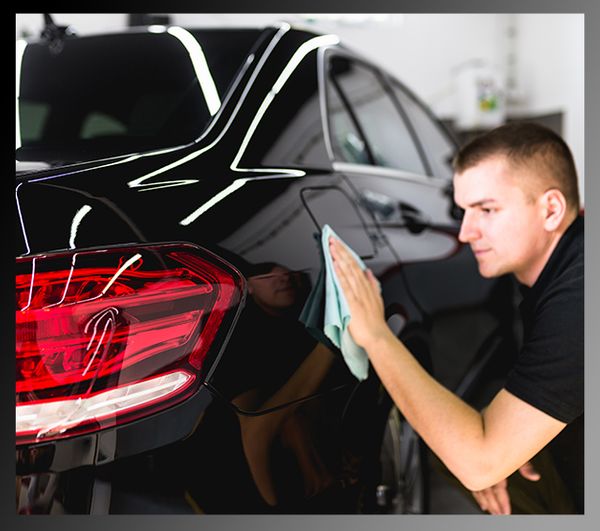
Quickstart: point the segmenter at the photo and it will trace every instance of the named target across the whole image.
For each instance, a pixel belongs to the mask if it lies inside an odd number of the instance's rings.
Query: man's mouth
[[[473,252],[475,256],[480,256],[490,251],[492,249],[472,249]]]
[[[284,286],[286,287],[281,287],[276,289],[275,292],[278,293],[283,292],[285,293],[290,292],[294,292],[295,290],[293,286]]]

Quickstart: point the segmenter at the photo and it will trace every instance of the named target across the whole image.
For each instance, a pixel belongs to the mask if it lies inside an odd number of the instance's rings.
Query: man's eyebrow
[[[496,201],[495,199],[489,198],[485,198],[469,204],[468,207],[478,207],[488,203],[495,203]]]

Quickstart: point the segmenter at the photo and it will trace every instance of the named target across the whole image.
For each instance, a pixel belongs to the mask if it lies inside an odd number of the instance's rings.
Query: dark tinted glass
[[[22,147],[17,154],[18,160],[82,160],[187,143],[198,137],[210,121],[211,115],[202,86],[206,76],[196,74],[208,70],[197,67],[205,60],[220,102],[260,32],[256,30],[209,30],[193,33],[200,45],[200,54],[192,36],[183,32],[187,42],[169,33],[138,33],[66,39],[59,54],[46,44],[27,45],[23,56],[20,85],[19,108]]]
[[[401,169],[416,173],[425,173],[419,153],[407,127],[394,103],[384,88],[375,71],[354,61],[335,56],[330,63],[330,75],[333,79],[331,84],[338,87],[355,116],[357,124],[365,138],[374,161],[377,165]],[[330,120],[332,140],[338,144],[336,151],[344,153],[355,150],[358,145],[354,138],[355,133],[347,127],[347,121],[339,120],[339,110]],[[351,159],[345,159],[350,162],[356,162]],[[330,91],[336,90],[331,86]]]
[[[241,165],[249,167],[264,166],[283,166],[327,168],[331,163],[325,150],[319,98],[319,88],[317,76],[317,53],[313,51],[298,64],[289,77],[278,90],[277,94],[268,106],[264,114],[258,115],[259,121],[242,156]]]
[[[425,151],[434,176],[446,179],[451,179],[453,174],[451,162],[456,150],[455,144],[422,106],[419,102],[418,102],[400,87],[394,83],[394,93],[407,114]]]
[[[370,160],[365,141],[350,113],[347,107],[342,100],[338,87],[330,83],[328,94],[328,109],[332,148],[336,159],[352,163],[363,164],[370,164]]]

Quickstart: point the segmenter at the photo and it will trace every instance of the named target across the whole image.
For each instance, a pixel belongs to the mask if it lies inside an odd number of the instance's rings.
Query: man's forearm
[[[480,489],[482,480],[485,484],[490,467],[490,457],[486,448],[484,419],[482,415],[436,381],[424,370],[412,355],[391,332],[376,338],[366,346],[369,357],[382,382],[395,403],[412,426],[452,472],[469,488]]]
[[[348,329],[356,342],[367,350],[372,363],[395,403],[424,440],[469,490],[482,490],[502,480],[520,467],[556,436],[566,424],[503,389],[499,391],[483,414],[477,412],[434,380],[418,363],[387,327],[384,316],[384,307],[377,281],[370,270],[365,274],[342,244],[330,239],[330,244],[335,270],[352,314]]]

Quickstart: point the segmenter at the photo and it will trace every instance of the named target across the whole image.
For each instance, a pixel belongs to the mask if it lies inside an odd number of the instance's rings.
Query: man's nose
[[[466,243],[472,242],[480,237],[480,232],[477,226],[476,220],[473,217],[472,212],[465,212],[463,218],[460,229],[458,237],[461,242]]]

